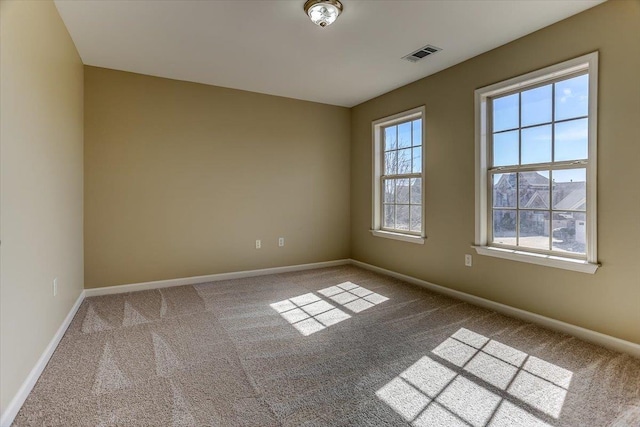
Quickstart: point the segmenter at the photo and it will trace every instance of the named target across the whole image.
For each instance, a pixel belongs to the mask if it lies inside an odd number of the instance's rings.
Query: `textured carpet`
[[[640,360],[391,279],[353,266],[339,267],[92,298],[86,298],[42,375],[15,420],[15,426],[371,426],[392,425],[437,426],[640,426]]]

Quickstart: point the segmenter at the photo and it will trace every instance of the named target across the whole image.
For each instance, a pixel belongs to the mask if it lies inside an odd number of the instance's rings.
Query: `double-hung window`
[[[424,175],[424,106],[373,122],[373,216],[372,233],[377,236],[418,243],[424,243],[424,197],[423,193]]]
[[[481,254],[593,273],[597,269],[596,248],[596,138],[597,52],[482,89],[476,90],[476,154],[477,158],[476,179],[476,248]]]

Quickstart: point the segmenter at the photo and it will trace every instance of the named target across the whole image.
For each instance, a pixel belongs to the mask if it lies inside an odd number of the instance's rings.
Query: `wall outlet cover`
[[[465,254],[465,266],[470,267],[472,266],[472,255],[469,254]]]

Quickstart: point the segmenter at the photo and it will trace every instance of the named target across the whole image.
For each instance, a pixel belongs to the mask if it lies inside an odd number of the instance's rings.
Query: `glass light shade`
[[[320,1],[307,7],[307,13],[312,22],[322,27],[325,27],[333,23],[339,15],[341,11],[341,3],[332,1]]]

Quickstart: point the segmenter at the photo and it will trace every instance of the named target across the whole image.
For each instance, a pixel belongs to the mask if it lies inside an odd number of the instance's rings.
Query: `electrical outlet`
[[[58,286],[58,279],[56,278],[54,278],[53,283],[53,295],[54,297],[57,296]]]
[[[261,240],[256,240],[256,249],[261,249]]]
[[[285,241],[284,237],[280,237],[278,240],[278,245],[279,247],[283,247],[285,245]]]
[[[472,255],[469,254],[465,254],[465,266],[470,267],[472,266]]]

